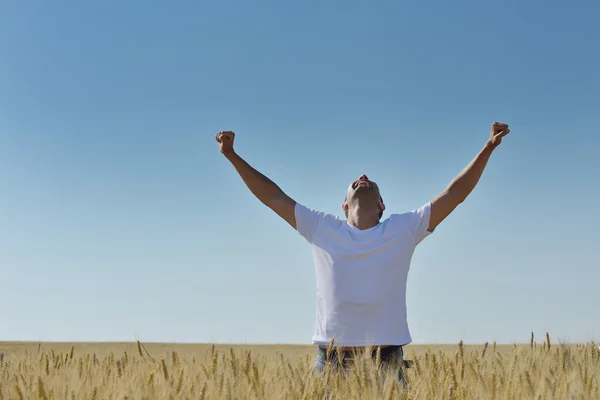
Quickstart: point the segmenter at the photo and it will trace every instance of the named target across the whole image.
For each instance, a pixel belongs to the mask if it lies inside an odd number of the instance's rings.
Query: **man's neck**
[[[365,212],[357,208],[353,210],[349,210],[347,220],[348,224],[353,226],[361,230],[369,229],[375,226],[379,223],[379,217],[378,213],[370,212]]]

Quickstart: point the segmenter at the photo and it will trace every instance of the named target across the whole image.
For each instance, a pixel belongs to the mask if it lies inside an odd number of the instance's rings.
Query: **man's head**
[[[358,209],[369,212],[372,211],[378,213],[379,219],[382,217],[385,206],[378,186],[374,181],[369,180],[367,176],[363,174],[359,179],[351,183],[348,189],[344,203],[342,205],[342,209],[345,213],[347,218],[349,210],[354,209]]]

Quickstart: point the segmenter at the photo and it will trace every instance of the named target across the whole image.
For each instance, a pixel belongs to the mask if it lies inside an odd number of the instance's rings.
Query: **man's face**
[[[382,212],[383,208],[379,187],[375,182],[370,180],[367,176],[363,174],[356,181],[352,182],[348,188],[346,199],[346,201],[343,206],[344,211],[348,209],[348,204],[360,198],[362,204],[368,204],[372,202],[373,206],[379,208]]]
[[[377,184],[373,181],[369,180],[370,179],[364,174],[355,181],[351,183],[348,189],[348,199],[353,198],[357,196],[365,196],[377,198],[379,197],[379,188]]]

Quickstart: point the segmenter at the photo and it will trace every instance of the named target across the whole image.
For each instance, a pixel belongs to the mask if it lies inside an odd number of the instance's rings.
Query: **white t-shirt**
[[[312,340],[314,344],[328,346],[332,338],[337,346],[405,345],[412,341],[407,322],[406,299],[406,283],[412,256],[417,245],[430,233],[428,229],[431,206],[429,202],[414,211],[402,214],[393,214],[370,229],[361,230],[333,215],[313,210],[297,203],[295,209],[297,232],[311,244],[316,276],[316,321]]]

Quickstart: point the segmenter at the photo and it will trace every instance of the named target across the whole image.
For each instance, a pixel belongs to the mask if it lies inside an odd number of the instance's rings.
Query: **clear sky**
[[[214,137],[218,130],[235,130],[237,152],[302,204],[339,215],[348,184],[363,173],[379,183],[389,213],[414,209],[441,192],[485,144],[493,120],[511,124],[511,133],[493,155],[476,191],[415,251],[408,284],[408,314],[414,343],[499,342],[527,341],[532,330],[540,340],[547,330],[555,340],[581,341],[600,340],[600,265],[597,252],[600,193],[599,140],[600,84],[600,6],[597,2],[511,1],[357,2],[206,1],[150,2],[13,1],[0,4],[0,340],[115,341],[143,340],[169,342],[310,343],[315,313],[314,271],[309,246],[286,223],[256,200],[220,153]]]

